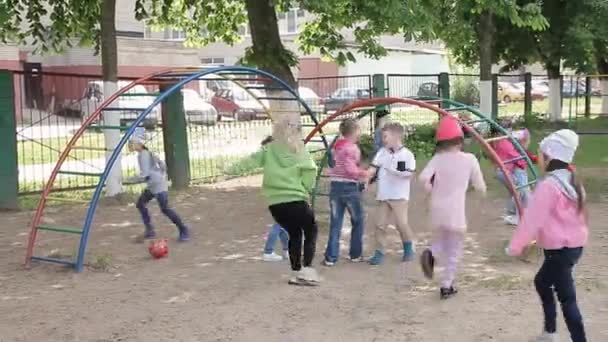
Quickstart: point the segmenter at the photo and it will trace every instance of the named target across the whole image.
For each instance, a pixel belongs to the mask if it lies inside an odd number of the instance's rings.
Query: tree
[[[601,82],[602,103],[601,112],[604,115],[608,114],[608,87],[608,23],[605,19],[608,15],[608,2],[604,1],[596,1],[591,7],[593,10],[588,20],[589,28],[593,33],[593,40],[594,60],[597,72],[600,76],[599,78]]]
[[[299,40],[302,51],[308,53],[318,49],[323,56],[331,58],[341,64],[355,59],[350,49],[354,49],[370,57],[379,57],[387,53],[377,40],[378,36],[384,33],[399,33],[411,39],[417,36],[424,37],[431,37],[431,33],[425,20],[426,16],[424,12],[416,12],[417,1],[407,1],[381,0],[370,2],[339,0],[211,0],[207,1],[185,0],[137,0],[136,9],[138,18],[158,27],[172,27],[187,32],[186,44],[192,46],[202,46],[215,41],[222,41],[229,44],[235,43],[239,39],[238,30],[244,23],[249,25],[253,45],[247,49],[243,58],[244,63],[257,66],[263,70],[273,73],[295,87],[296,81],[291,70],[299,62],[294,52],[285,48],[280,38],[276,13],[297,7],[306,10],[315,15],[314,19],[306,24],[299,36]],[[299,120],[299,109],[294,107],[290,101],[269,101],[273,111],[284,113],[290,111],[290,120]],[[355,29],[354,41],[350,42],[340,32],[344,29]],[[271,94],[273,98],[282,94]]]
[[[117,51],[115,21],[116,0],[66,0],[49,2],[40,0],[7,0],[0,2],[0,40],[4,43],[12,42],[23,43],[29,43],[35,46],[38,53],[59,53],[72,46],[76,43],[82,46],[94,46],[97,53],[101,49],[102,67],[102,78],[104,82],[104,94],[106,98],[117,91]],[[108,178],[106,186],[106,195],[113,196],[118,194],[122,191],[121,178],[121,162],[118,158]],[[116,130],[106,130],[104,135],[106,147],[112,150],[120,139],[120,132]],[[104,116],[104,122],[108,125],[120,125],[120,112],[106,112]],[[108,159],[111,153],[107,153]]]
[[[540,1],[495,1],[487,0],[477,1],[467,0],[463,1],[455,0],[436,0],[427,2],[425,7],[428,12],[433,14],[433,27],[438,38],[442,40],[458,62],[467,66],[478,65],[480,72],[480,105],[482,113],[490,113],[492,108],[493,96],[491,89],[492,71],[492,65],[500,61],[499,57],[506,58],[507,63],[519,56],[505,54],[504,46],[497,37],[514,27],[523,27],[533,31],[542,30],[548,25],[540,12]]]

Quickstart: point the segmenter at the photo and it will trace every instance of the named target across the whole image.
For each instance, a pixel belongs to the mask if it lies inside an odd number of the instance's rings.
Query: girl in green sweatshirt
[[[261,150],[255,154],[255,158],[259,165],[264,171],[262,191],[268,203],[270,212],[277,223],[286,229],[289,235],[289,254],[292,270],[294,274],[288,283],[299,285],[318,285],[320,279],[315,269],[311,267],[315,252],[318,229],[313,211],[308,202],[315,183],[316,173],[317,168],[301,140],[301,125],[290,123],[286,120],[281,120],[274,124],[272,137],[263,141]],[[304,247],[302,262],[302,239]]]

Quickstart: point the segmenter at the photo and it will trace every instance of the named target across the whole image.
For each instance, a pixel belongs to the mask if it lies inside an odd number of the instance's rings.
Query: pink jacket
[[[511,141],[507,139],[502,139],[494,144],[494,148],[498,156],[503,162],[517,158],[521,156],[521,153],[519,153]],[[522,159],[515,162],[505,164],[505,168],[510,172],[513,172],[514,168],[518,167],[525,170],[527,166],[526,161]]]
[[[431,194],[430,207],[431,223],[434,228],[465,232],[467,227],[465,204],[467,191],[471,182],[475,189],[481,192],[486,192],[486,185],[483,178],[478,161],[473,154],[461,152],[441,152],[434,155],[421,173],[419,179]]]
[[[334,144],[333,151],[333,157],[335,161],[335,166],[329,170],[329,175],[333,181],[348,181],[359,182],[365,175],[366,171],[359,166],[361,158],[361,153],[358,146],[355,143],[348,139],[341,138]]]
[[[532,241],[536,240],[538,246],[544,249],[554,250],[566,247],[571,248],[582,247],[587,243],[588,229],[585,215],[578,210],[576,200],[564,190],[564,184],[553,177],[549,177],[537,185],[518,227],[514,234],[509,247],[511,255],[520,255],[523,251]]]

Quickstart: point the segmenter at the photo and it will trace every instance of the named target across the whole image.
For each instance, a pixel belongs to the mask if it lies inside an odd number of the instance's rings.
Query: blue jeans
[[[577,304],[576,293],[574,281],[572,274],[573,269],[582,255],[583,248],[565,248],[558,250],[544,250],[545,259],[535,278],[535,286],[542,303],[544,315],[544,328],[546,332],[552,333],[556,333],[556,320],[557,316],[555,298],[555,292],[561,305],[563,316],[571,336],[572,342],[586,342],[585,331],[582,316]]]
[[[264,254],[270,254],[274,252],[274,248],[276,241],[280,238],[281,243],[283,252],[288,250],[289,235],[286,230],[278,224],[274,223],[272,226],[268,234],[266,242],[264,249]]]
[[[136,206],[140,213],[144,224],[146,228],[146,231],[152,231],[154,230],[148,210],[147,205],[152,199],[156,198],[162,213],[170,219],[178,228],[181,234],[187,231],[187,229],[181,219],[175,211],[169,207],[168,196],[168,192],[162,192],[155,194],[146,189],[140,196],[136,204]]]
[[[329,238],[325,254],[326,261],[331,262],[335,262],[339,259],[340,245],[340,239],[345,211],[348,210],[351,218],[352,231],[350,245],[350,256],[352,259],[361,257],[363,248],[364,218],[363,208],[361,202],[361,191],[358,183],[352,182],[331,182],[330,187],[330,208],[331,212],[330,219],[330,227]]]
[[[512,176],[513,181],[516,188],[524,185],[528,184],[528,176],[527,171],[522,169],[516,166],[515,168],[511,176]],[[518,191],[521,203],[523,208],[526,208],[528,203],[528,199],[530,195],[530,186],[522,187]],[[516,204],[512,196],[507,204],[507,215],[518,215]],[[503,185],[507,186],[507,184],[505,176],[500,169],[497,169],[496,174],[498,179]]]

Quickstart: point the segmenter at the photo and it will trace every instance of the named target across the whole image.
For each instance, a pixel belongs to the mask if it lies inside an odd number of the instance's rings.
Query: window
[[[164,39],[171,40],[185,40],[186,36],[185,32],[183,31],[177,30],[170,28],[166,28],[164,31]]]
[[[288,11],[278,14],[279,24],[279,29],[280,33],[285,34],[290,34],[299,32],[299,27],[304,21],[304,19],[298,19],[305,17],[305,11],[301,9],[292,9]]]
[[[296,11],[294,10],[290,10],[287,14],[287,32],[290,33],[296,33],[297,31],[297,20]]]
[[[201,58],[201,63],[207,65],[222,65],[226,62],[225,61],[224,57],[208,57],[204,58]]]

